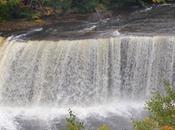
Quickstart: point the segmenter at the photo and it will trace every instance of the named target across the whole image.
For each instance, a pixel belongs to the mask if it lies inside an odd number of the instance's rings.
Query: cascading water
[[[150,96],[152,91],[157,90],[162,90],[163,88],[164,81],[167,81],[174,85],[175,77],[175,36],[156,36],[152,37],[146,36],[119,36],[119,37],[99,39],[71,40],[49,41],[21,41],[0,39],[0,107],[0,128],[7,130],[55,130],[60,128],[59,120],[67,111],[70,108],[84,119],[89,118],[92,120],[97,120],[96,124],[102,120],[101,122],[109,122],[109,120],[113,120],[113,124],[109,124],[113,130],[117,130],[121,128],[131,129],[131,126],[127,126],[122,121],[125,117],[129,120],[134,114],[137,115],[142,108],[142,104],[145,99]],[[101,119],[97,119],[98,115]]]

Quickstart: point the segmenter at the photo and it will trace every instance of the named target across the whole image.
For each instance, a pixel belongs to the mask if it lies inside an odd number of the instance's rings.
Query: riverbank
[[[89,17],[91,15],[89,14],[84,15],[78,14],[67,14],[69,15],[60,16],[56,16],[54,15],[46,17],[43,17],[39,19],[34,19],[30,20],[26,19],[16,19],[8,21],[0,21],[0,35],[2,35],[4,36],[12,34],[16,32],[25,31],[36,28],[43,27],[47,27],[56,25],[56,24],[64,22],[64,23],[68,22],[72,21],[70,22],[80,21]]]
[[[43,26],[49,24],[49,22],[41,19],[42,20],[31,20],[29,21],[25,19],[21,19],[23,20],[16,20],[8,21],[0,22],[0,32],[10,32],[28,29],[34,27],[38,27]]]
[[[30,20],[24,19],[9,21],[0,22],[0,36],[9,36],[14,35],[23,34],[37,28],[42,28],[42,31],[37,32],[32,34],[30,32],[30,36],[26,36],[29,38],[36,39],[42,39],[40,40],[47,39],[76,39],[98,37],[104,37],[115,36],[120,34],[129,35],[163,35],[175,35],[175,5],[173,4],[171,5],[162,5],[145,9],[139,9],[128,12],[127,11],[123,12],[115,11],[117,12],[107,12],[103,14],[92,13],[88,14],[69,14],[61,16],[54,16],[44,17],[40,19],[36,19]]]

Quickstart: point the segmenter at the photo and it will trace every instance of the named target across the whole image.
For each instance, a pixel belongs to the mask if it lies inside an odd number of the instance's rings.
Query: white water
[[[69,41],[70,40],[50,41],[18,41],[14,40],[10,41],[9,39],[2,43],[0,50],[0,107],[0,129],[14,130],[23,129],[28,130],[29,126],[19,126],[21,125],[17,118],[28,120],[44,120],[45,129],[54,130],[56,129],[50,127],[52,126],[51,121],[57,118],[60,118],[67,113],[68,108],[71,108],[80,118],[85,119],[88,117],[97,115],[104,118],[114,115],[130,119],[133,116],[139,114],[143,107],[143,101],[150,96],[153,90],[163,90],[164,81],[168,81],[174,85],[175,53],[175,37],[171,36],[157,36],[153,37],[135,36],[123,36],[119,37],[102,39],[77,40]],[[36,128],[29,128],[35,130]]]

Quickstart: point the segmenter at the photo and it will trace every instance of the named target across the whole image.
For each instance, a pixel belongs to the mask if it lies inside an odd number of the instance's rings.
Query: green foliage
[[[0,0],[0,19],[22,18],[33,18],[33,15],[40,14],[40,16],[47,14],[51,15],[52,14],[63,14],[67,12],[84,13],[96,12],[98,10],[109,10],[123,7],[127,8],[130,6],[135,6],[135,5],[144,7],[152,3],[164,3],[170,0]],[[48,10],[49,8],[49,12],[48,14]]]
[[[89,12],[94,12],[95,10],[95,9],[99,3],[99,0],[75,0],[73,3],[73,7],[77,9],[79,13],[80,12],[84,13]]]
[[[22,5],[21,0],[0,0],[0,20],[6,19],[19,18],[31,17],[32,13],[31,14],[31,10],[30,10]]]
[[[66,121],[66,127],[67,129],[65,130],[82,130],[86,127],[84,127],[84,123],[77,120],[76,117],[70,109],[69,111],[69,116],[70,117],[66,118],[67,123]]]
[[[159,93],[161,92],[156,92],[154,93],[152,98],[146,103],[146,109],[148,110],[149,114],[150,115],[143,120],[141,121],[134,121],[134,126],[135,130],[175,130],[175,89],[173,89],[170,85],[166,85],[165,90],[166,93],[164,94]]]
[[[10,1],[4,0],[0,0],[0,16],[1,20],[3,18],[9,18],[13,16],[16,9],[19,4],[19,0],[8,0]]]
[[[55,11],[58,10],[62,10],[62,12],[66,12],[67,10],[71,9],[72,4],[72,0],[45,0],[43,4],[45,6],[53,8]]]
[[[110,130],[110,128],[106,125],[105,124],[101,125],[98,129],[99,130]]]
[[[76,115],[74,115],[72,111],[69,109],[69,116],[70,117],[66,118],[66,130],[87,130],[87,128],[85,128],[85,126],[83,122],[79,121],[76,117]],[[100,126],[97,130],[110,130],[110,128],[106,125],[104,124]],[[91,130],[93,129],[88,129]]]

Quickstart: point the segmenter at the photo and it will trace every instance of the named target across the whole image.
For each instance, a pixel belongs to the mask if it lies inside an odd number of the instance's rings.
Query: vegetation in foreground
[[[155,92],[148,102],[146,102],[146,109],[149,113],[149,115],[142,120],[140,121],[133,121],[134,129],[135,130],[175,130],[175,89],[173,89],[170,85],[166,85],[164,94],[162,94],[159,92]],[[84,130],[86,129],[84,123],[78,120],[71,110],[69,110],[69,116],[70,117],[66,118],[66,130]],[[110,130],[110,129],[107,125],[103,124],[105,125],[100,126],[97,130]],[[89,130],[91,130],[90,128]]]
[[[69,110],[69,116],[70,117],[66,118],[66,130],[87,130],[87,129],[84,124],[85,123],[80,121],[76,118],[76,114],[75,116],[71,110]],[[100,126],[97,130],[110,130],[108,126],[104,124]],[[93,130],[89,128],[88,130]]]
[[[124,7],[135,6],[135,5],[144,7],[150,4],[155,3],[163,3],[168,2],[173,0],[0,0],[0,20],[5,20],[22,18],[35,19],[39,18],[43,16],[56,15],[63,15],[67,13],[87,13],[104,11],[109,10],[113,10],[117,8]]]
[[[137,130],[175,130],[175,89],[173,89],[170,85],[166,85],[165,90],[165,94],[161,94],[160,92],[155,92],[152,97],[146,104],[146,109],[149,113],[148,117],[145,117],[143,120],[139,121],[134,121],[134,129]]]

